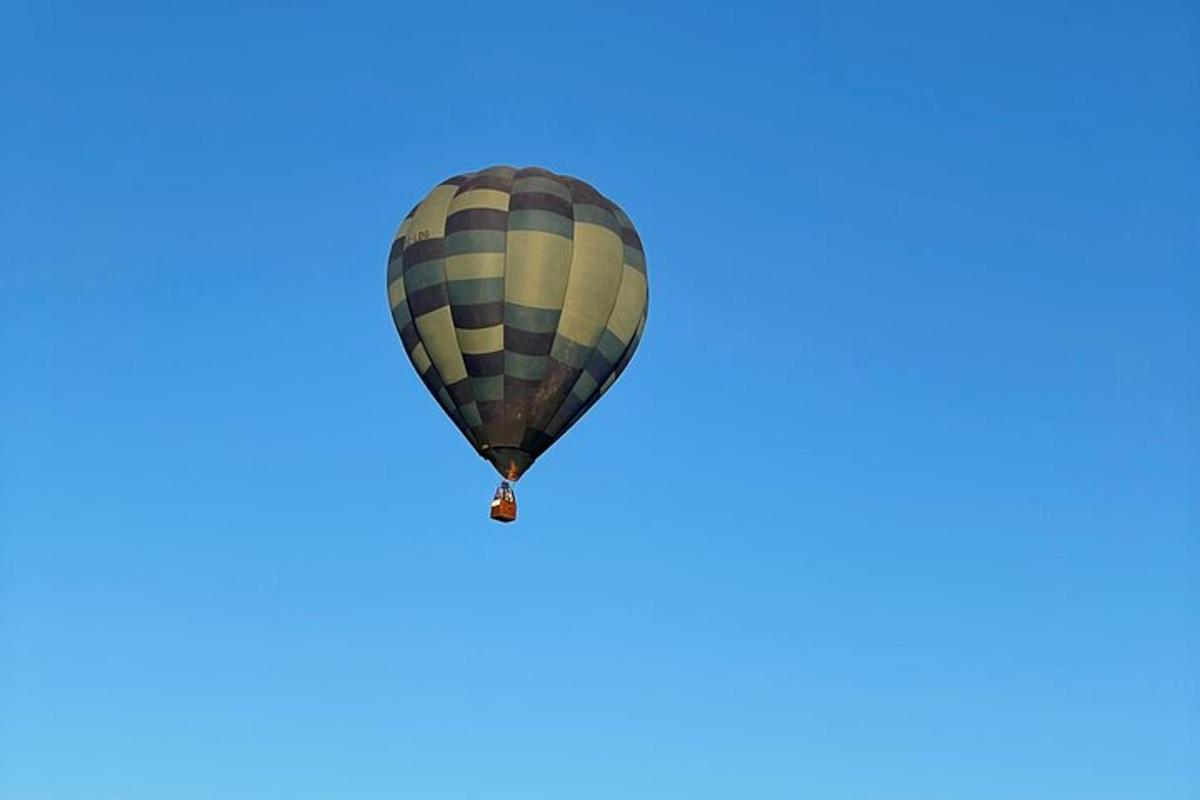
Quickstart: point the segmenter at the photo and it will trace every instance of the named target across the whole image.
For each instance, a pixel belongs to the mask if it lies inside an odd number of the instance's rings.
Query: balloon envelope
[[[434,188],[406,217],[395,234],[388,265],[388,292],[394,321],[410,360],[432,395],[474,448],[506,478],[517,478],[606,392],[627,365],[640,341],[647,315],[648,285],[643,247],[631,221],[620,208],[582,180],[539,169],[499,166],[450,178]]]

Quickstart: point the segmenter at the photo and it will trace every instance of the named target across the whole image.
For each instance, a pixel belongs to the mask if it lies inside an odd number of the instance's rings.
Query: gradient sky
[[[769,3],[89,3],[8,0],[0,18],[3,86],[0,311],[0,797],[4,800],[729,800],[1189,800],[1200,795],[1200,503],[1200,234],[1200,13],[1193,2]],[[450,426],[412,372],[389,319],[384,282],[389,239],[405,211],[443,177],[497,163],[540,165],[592,181],[635,219],[649,254],[652,310],[642,349],[615,389],[520,482],[521,520],[504,528],[484,518],[496,477]]]

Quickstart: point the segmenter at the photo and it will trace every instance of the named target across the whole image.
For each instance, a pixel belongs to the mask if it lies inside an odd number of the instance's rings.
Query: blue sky
[[[0,797],[15,800],[464,799],[1053,800],[1182,800],[1200,795],[1199,384],[1200,16],[1192,3],[463,4],[72,4],[15,0],[3,12],[0,327]],[[629,211],[646,241],[652,309],[642,349],[616,388],[520,482],[521,521],[505,529],[484,519],[495,478],[424,394],[393,332],[383,284],[393,227],[434,182],[495,163],[540,165],[590,180]]]

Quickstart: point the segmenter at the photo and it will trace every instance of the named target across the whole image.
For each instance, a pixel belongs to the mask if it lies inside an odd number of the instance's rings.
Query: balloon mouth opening
[[[479,455],[491,464],[501,478],[515,482],[520,479],[534,462],[534,457],[520,447],[505,445],[500,446],[483,444],[478,449]]]

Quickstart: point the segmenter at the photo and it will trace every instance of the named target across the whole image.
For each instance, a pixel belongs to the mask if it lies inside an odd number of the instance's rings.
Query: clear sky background
[[[832,3],[78,4],[8,0],[3,9],[0,544],[0,797],[4,800],[609,800],[963,800],[1186,800],[1200,796],[1200,512],[1200,275],[1200,13],[1192,2]],[[384,280],[390,237],[405,211],[443,177],[495,164],[540,165],[590,180],[629,211],[647,243],[651,314],[642,349],[616,388],[520,482],[521,520],[502,528],[484,517],[497,476],[461,439],[414,376],[389,319]]]

